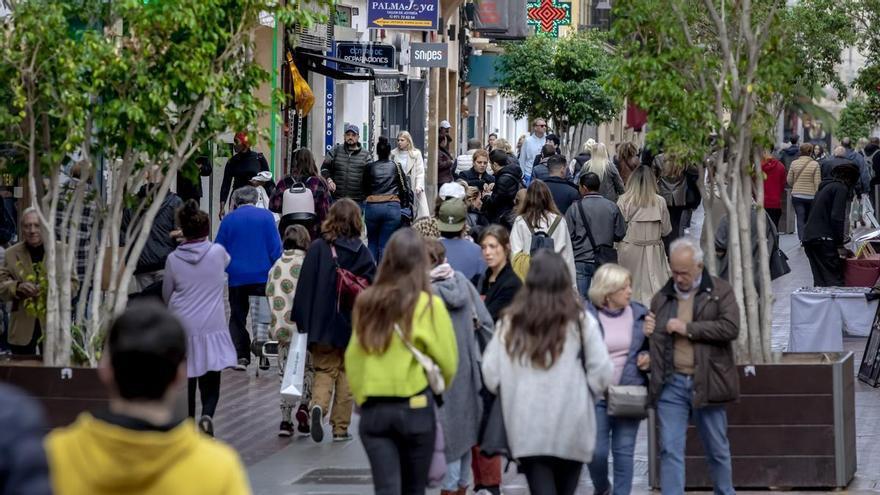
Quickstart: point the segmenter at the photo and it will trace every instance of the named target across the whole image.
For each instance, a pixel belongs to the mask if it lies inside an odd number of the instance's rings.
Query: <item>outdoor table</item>
[[[791,320],[788,352],[843,352],[843,332],[853,336],[868,337],[878,306],[878,300],[867,301],[865,295],[871,289],[864,287],[816,287],[799,289],[791,294]]]

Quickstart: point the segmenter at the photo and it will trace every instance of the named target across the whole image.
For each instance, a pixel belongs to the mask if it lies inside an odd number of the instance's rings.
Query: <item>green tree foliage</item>
[[[839,137],[849,137],[855,142],[858,138],[869,137],[871,132],[877,123],[877,119],[869,110],[867,102],[861,98],[857,98],[848,101],[846,107],[842,110],[837,130]]]
[[[58,365],[69,365],[72,342],[69,328],[77,328],[82,341],[76,343],[94,364],[108,320],[124,308],[130,280],[154,219],[176,173],[202,145],[230,130],[260,131],[253,126],[269,106],[255,97],[256,89],[271,76],[254,61],[254,34],[264,13],[283,23],[309,23],[324,17],[331,0],[298,1],[284,7],[274,0],[6,0],[12,16],[0,21],[0,100],[0,146],[7,149],[4,168],[26,173],[31,204],[37,211],[44,229],[47,286],[46,321],[46,362]],[[90,298],[81,297],[77,308],[70,308],[74,287],[70,272],[75,261],[76,233],[85,204],[94,201],[95,226],[88,250],[93,254],[84,280],[78,281]],[[62,186],[70,162],[77,161],[83,175],[72,191]],[[148,171],[161,177],[157,187],[146,189],[146,198],[135,197]],[[111,271],[108,291],[89,290],[107,282],[102,273],[105,260]],[[120,225],[126,206],[136,220],[123,232]]]
[[[565,135],[569,128],[581,124],[597,125],[613,118],[620,111],[619,99],[615,98],[613,92],[603,87],[602,79],[610,68],[612,55],[608,47],[597,33],[574,33],[558,39],[544,36],[533,36],[522,42],[505,44],[504,52],[497,60],[498,86],[501,93],[512,98],[513,104],[511,111],[515,117],[542,117],[551,119],[558,133]]]
[[[859,42],[858,46],[867,57],[866,65],[862,68],[853,84],[864,96],[866,109],[873,117],[875,123],[880,121],[880,27],[880,0],[853,0],[857,7],[855,18],[858,20],[859,34],[858,38]]]

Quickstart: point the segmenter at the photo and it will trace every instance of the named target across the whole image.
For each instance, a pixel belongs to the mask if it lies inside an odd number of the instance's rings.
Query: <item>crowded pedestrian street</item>
[[[0,0],[0,495],[487,495],[880,494],[880,76],[880,0],[128,0]]]

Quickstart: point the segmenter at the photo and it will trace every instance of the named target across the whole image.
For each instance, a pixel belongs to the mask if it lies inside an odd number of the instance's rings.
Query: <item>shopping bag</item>
[[[440,487],[447,473],[447,465],[445,453],[445,441],[444,432],[440,418],[440,412],[435,404],[435,422],[436,424],[434,449],[429,470],[429,488],[435,488]]]
[[[300,399],[304,392],[305,367],[307,355],[308,334],[300,333],[296,332],[291,336],[290,348],[287,360],[285,364],[281,387],[281,395],[285,398],[292,401],[296,401]]]

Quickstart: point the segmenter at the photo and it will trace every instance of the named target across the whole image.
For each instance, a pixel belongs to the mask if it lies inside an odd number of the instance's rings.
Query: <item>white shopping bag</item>
[[[308,334],[295,332],[291,337],[290,348],[284,370],[280,392],[283,397],[292,401],[297,401],[302,397],[304,389],[304,383],[305,367],[307,356],[307,352]]]

